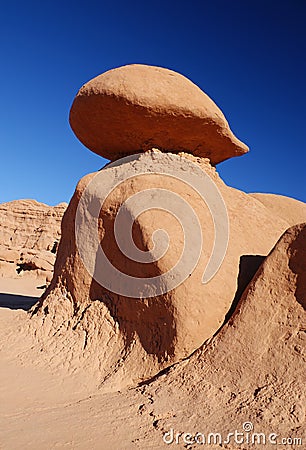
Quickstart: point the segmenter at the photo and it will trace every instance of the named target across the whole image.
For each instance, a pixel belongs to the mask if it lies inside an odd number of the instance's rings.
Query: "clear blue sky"
[[[69,200],[77,182],[83,175],[101,168],[105,161],[85,148],[73,135],[68,122],[69,109],[75,95],[83,83],[108,69],[130,63],[142,63],[167,67],[182,73],[201,87],[221,108],[237,136],[248,144],[251,150],[248,155],[230,160],[218,165],[219,172],[228,184],[248,192],[271,192],[291,196],[306,202],[305,176],[306,146],[306,0],[270,1],[217,1],[102,1],[11,1],[1,2],[0,29],[1,87],[0,129],[1,133],[0,202],[23,198],[33,198],[52,205]]]

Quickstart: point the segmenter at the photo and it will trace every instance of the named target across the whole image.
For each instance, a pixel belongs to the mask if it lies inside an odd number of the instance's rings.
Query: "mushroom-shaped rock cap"
[[[242,155],[248,151],[248,147],[234,136],[222,112],[210,98],[197,86],[181,74],[164,68],[135,64],[113,69],[102,74],[91,80],[82,87],[75,98],[70,111],[70,124],[78,139],[92,151],[112,161],[124,156],[154,148],[175,153],[183,151],[199,156],[209,158],[213,165],[232,157]]]

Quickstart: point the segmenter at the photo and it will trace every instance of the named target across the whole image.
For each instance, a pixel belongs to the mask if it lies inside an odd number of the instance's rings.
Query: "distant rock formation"
[[[106,72],[91,80],[80,89],[73,103],[70,113],[70,123],[73,130],[82,143],[96,153],[112,161],[124,156],[148,150],[155,147],[163,151],[169,151],[173,153],[188,152],[194,155],[209,158],[213,165],[232,157],[242,155],[248,151],[248,147],[234,136],[222,112],[210,98],[196,85],[179,73],[163,68],[137,64],[117,68]]]
[[[60,229],[62,217],[68,204],[62,203],[53,207],[38,202],[34,200],[17,200],[6,203],[0,204],[0,276],[4,278],[17,278],[31,276],[39,279],[42,284],[49,283],[52,277],[54,264],[61,233]]]

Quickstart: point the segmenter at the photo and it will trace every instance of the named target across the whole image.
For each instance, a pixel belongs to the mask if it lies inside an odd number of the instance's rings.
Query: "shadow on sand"
[[[34,297],[19,295],[3,293],[0,293],[0,308],[8,308],[13,310],[20,309],[27,311],[40,299],[38,297]]]

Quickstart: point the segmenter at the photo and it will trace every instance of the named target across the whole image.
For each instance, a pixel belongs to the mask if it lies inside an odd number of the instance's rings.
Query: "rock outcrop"
[[[112,161],[128,155],[155,148],[176,153],[183,151],[199,156],[209,158],[212,164],[216,164],[229,158],[241,155],[248,151],[248,147],[234,136],[222,112],[210,98],[197,86],[182,75],[164,68],[135,64],[117,68],[104,73],[85,84],[78,93],[73,103],[70,113],[70,124],[76,135],[85,146],[96,153]]]
[[[61,220],[68,204],[62,203],[54,207],[51,207],[33,200],[17,200],[0,205],[0,277],[5,278],[36,277],[41,284],[45,284],[51,280],[58,245],[60,238],[60,228]]]
[[[75,223],[76,213],[81,197],[96,174],[87,175],[79,183],[62,222],[62,237],[55,266],[54,278],[39,307],[35,309],[36,319],[42,320],[49,331],[54,328],[62,330],[55,336],[57,349],[68,360],[80,359],[80,347],[84,364],[93,375],[103,381],[107,389],[122,388],[123,384],[130,385],[148,378],[164,368],[188,356],[218,331],[229,312],[256,271],[259,265],[281,235],[290,225],[286,218],[276,215],[261,202],[249,195],[225,185],[207,159],[185,155],[174,155],[154,151],[137,157],[132,161],[104,169],[99,173],[101,183],[86,192],[86,209],[81,211],[81,222],[85,223],[93,220],[96,213],[93,209],[110,177],[120,180],[132,168],[135,176],[121,183],[112,193],[102,207],[97,224],[102,247],[110,260],[119,270],[134,277],[141,276],[153,277],[169,271],[176,263],[182,250],[183,242],[181,231],[170,214],[155,209],[148,211],[137,219],[134,234],[138,247],[143,250],[150,250],[150,239],[156,229],[161,228],[169,232],[171,243],[167,256],[151,264],[135,262],[124,256],[116,243],[114,235],[114,223],[119,209],[126,200],[138,192],[155,187],[171,190],[190,203],[198,215],[205,241],[197,267],[181,285],[163,295],[151,298],[129,298],[101,286],[87,270],[76,246]],[[152,174],[137,176],[150,166],[158,172],[159,163],[165,168],[173,166],[175,161],[181,161],[181,172],[187,169],[184,165],[185,158],[191,160],[213,179],[223,198],[229,215],[230,233],[226,255],[219,271],[209,283],[202,285],[202,276],[213,246],[214,234],[212,219],[209,210],[199,195],[178,179],[166,181],[165,177]],[[87,232],[81,238],[89,252],[95,252],[91,236]],[[97,270],[106,270],[106,266],[97,264]]]

